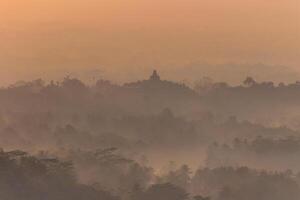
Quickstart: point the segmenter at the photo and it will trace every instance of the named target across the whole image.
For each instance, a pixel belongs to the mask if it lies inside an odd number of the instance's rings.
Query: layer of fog
[[[4,159],[14,160],[11,164],[17,168],[30,168],[31,156],[14,150],[19,149],[33,155],[41,166],[48,167],[49,163],[45,163],[43,159],[57,159],[56,163],[70,161],[77,181],[66,183],[65,187],[73,190],[81,186],[76,184],[83,184],[101,192],[110,192],[109,198],[131,199],[130,194],[150,196],[162,195],[153,191],[175,190],[181,194],[189,193],[191,197],[197,195],[208,196],[213,199],[243,199],[256,198],[264,200],[279,199],[289,194],[293,200],[299,198],[300,146],[299,119],[297,115],[299,108],[300,87],[299,82],[289,84],[268,82],[259,82],[250,77],[238,86],[232,86],[223,82],[215,82],[208,78],[199,79],[194,88],[180,83],[162,80],[155,71],[149,79],[122,84],[116,84],[106,80],[98,80],[94,85],[87,85],[78,79],[67,77],[60,82],[45,82],[41,79],[28,82],[20,82],[0,90],[0,145],[4,150],[1,155]],[[279,188],[280,193],[267,192],[263,196],[259,196],[260,188],[267,188],[271,191]],[[21,158],[25,163],[14,162]],[[135,191],[138,185],[140,192]]]

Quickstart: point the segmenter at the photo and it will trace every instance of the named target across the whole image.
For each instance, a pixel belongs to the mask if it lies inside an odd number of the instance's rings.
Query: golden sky
[[[120,74],[133,74],[153,66],[161,70],[174,69],[195,63],[264,63],[272,65],[283,65],[300,70],[300,0],[279,0],[273,1],[251,0],[0,0],[0,78],[4,84],[18,79],[40,76],[54,76],[55,74],[90,69],[99,69],[110,72],[117,79]]]

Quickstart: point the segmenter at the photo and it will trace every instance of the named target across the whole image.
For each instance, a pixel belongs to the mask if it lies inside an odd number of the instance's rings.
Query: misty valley
[[[288,200],[300,200],[300,82],[290,83],[257,82],[253,77],[247,77],[241,84],[233,86],[225,82],[215,82],[206,77],[200,79],[193,85],[164,80],[155,69],[150,77],[134,82],[119,84],[101,78],[92,85],[73,77],[67,77],[60,81],[47,82],[40,79],[29,81],[21,81],[0,89],[0,200],[6,200]]]

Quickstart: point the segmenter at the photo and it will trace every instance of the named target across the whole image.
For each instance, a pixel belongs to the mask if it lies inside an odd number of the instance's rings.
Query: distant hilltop
[[[160,76],[157,70],[153,70],[152,74],[150,75],[148,79],[138,81],[124,84],[123,87],[133,92],[137,92],[144,95],[148,96],[149,95],[155,97],[160,97],[164,96],[166,98],[172,98],[172,97],[178,100],[182,98],[197,98],[198,96],[196,92],[184,84],[167,80],[163,80]]]

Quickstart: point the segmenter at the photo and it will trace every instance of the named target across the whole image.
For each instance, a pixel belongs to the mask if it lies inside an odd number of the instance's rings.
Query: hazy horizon
[[[233,85],[238,85],[244,81],[246,77],[252,77],[259,82],[264,81],[271,81],[277,84],[281,82],[286,83],[293,83],[300,80],[300,73],[296,70],[285,66],[275,65],[267,65],[262,63],[252,64],[242,64],[232,63],[220,64],[198,63],[192,63],[181,67],[168,67],[166,68],[154,66],[150,66],[138,68],[133,67],[125,70],[106,69],[105,67],[96,67],[77,69],[72,68],[48,69],[46,70],[38,69],[33,72],[23,72],[18,70],[14,72],[6,71],[0,75],[2,78],[0,82],[0,86],[8,86],[20,81],[32,81],[40,78],[48,82],[52,80],[56,81],[60,81],[69,76],[75,78],[77,78],[88,84],[94,84],[98,80],[102,79],[105,80],[109,80],[115,83],[121,84],[134,81],[147,79],[153,70],[157,70],[164,80],[179,81],[191,86],[204,77],[209,77],[215,82],[226,82]]]
[[[50,0],[3,0],[0,4],[0,76],[2,84],[7,84],[22,79],[30,79],[47,76],[55,78],[67,73],[74,73],[97,70],[105,71],[106,78],[124,81],[138,78],[146,75],[146,70],[155,68],[163,73],[172,71],[175,75],[168,75],[177,80],[189,78],[188,74],[181,78],[174,72],[191,65],[202,65],[197,73],[210,74],[210,65],[226,65],[230,63],[253,65],[260,63],[271,66],[282,66],[278,73],[282,71],[291,71],[291,73],[300,73],[300,44],[299,1],[295,0],[267,2],[245,0],[241,1],[236,0],[222,1],[170,0],[158,1],[136,0],[121,1],[95,0]],[[233,72],[226,74],[226,70],[220,69],[224,75],[216,78],[229,82]],[[257,68],[251,73],[260,75],[265,72]],[[233,77],[231,82],[237,82],[237,78]],[[246,76],[244,71],[240,76]],[[289,81],[294,81],[293,75]],[[271,79],[272,77],[261,77]]]

